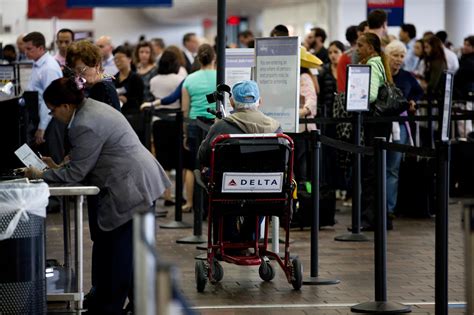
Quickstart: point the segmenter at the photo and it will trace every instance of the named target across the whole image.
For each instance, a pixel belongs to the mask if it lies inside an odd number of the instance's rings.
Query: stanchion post
[[[179,111],[176,115],[176,123],[178,127],[177,142],[178,148],[177,163],[176,167],[175,184],[175,221],[182,221],[182,203],[183,199],[182,195],[183,187],[183,137],[183,112]]]
[[[351,312],[362,313],[392,314],[401,313],[407,313],[412,311],[410,307],[399,303],[387,301],[387,288],[386,265],[386,237],[387,231],[386,227],[387,221],[386,198],[386,151],[383,147],[383,143],[385,142],[385,138],[374,138],[374,148],[376,172],[375,190],[376,194],[375,198],[377,207],[375,214],[376,223],[374,237],[375,289],[375,301],[362,303],[351,307]]]
[[[312,215],[311,236],[310,278],[303,280],[303,284],[308,285],[322,285],[337,284],[341,281],[330,279],[323,279],[318,277],[318,267],[319,263],[318,252],[319,226],[319,207],[320,195],[319,197],[320,189],[320,152],[321,148],[320,135],[320,130],[313,130],[311,139],[312,149],[312,159],[311,194],[313,211]]]
[[[354,153],[353,168],[353,185],[352,208],[352,232],[349,234],[345,234],[335,237],[335,241],[343,241],[364,242],[369,241],[369,238],[360,232],[361,226],[361,164],[361,153]],[[354,145],[361,146],[361,138],[362,116],[360,112],[353,112],[354,116],[353,128],[354,140]]]
[[[160,224],[161,228],[175,229],[184,228],[189,228],[192,226],[182,221],[182,205],[183,177],[182,178],[183,165],[183,112],[179,110],[176,114],[176,123],[178,127],[177,139],[178,145],[177,164],[176,168],[175,185],[175,220],[172,222],[164,224]]]
[[[437,191],[438,207],[436,217],[435,248],[435,312],[437,315],[448,314],[448,215],[449,181],[450,142],[440,141],[436,143],[438,168],[437,181]]]
[[[374,232],[374,256],[375,264],[374,268],[375,272],[375,300],[386,302],[387,300],[387,287],[386,264],[386,251],[387,221],[386,198],[386,150],[381,147],[382,143],[386,140],[383,138],[377,138],[375,141],[375,147],[374,155],[376,166],[376,203],[377,207],[375,211],[376,224]]]

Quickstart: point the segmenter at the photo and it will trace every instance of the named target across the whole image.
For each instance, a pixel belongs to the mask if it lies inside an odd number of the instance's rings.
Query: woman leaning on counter
[[[140,142],[137,136],[122,114],[106,104],[85,97],[73,79],[61,78],[52,82],[45,91],[43,96],[52,116],[68,125],[69,131],[68,136],[71,144],[70,161],[63,167],[49,169],[43,172],[31,167],[26,170],[26,175],[30,178],[41,178],[48,182],[71,183],[83,183],[100,187],[99,202],[89,207],[89,222],[93,244],[92,253],[92,283],[95,289],[94,298],[89,300],[89,312],[95,314],[120,314],[132,284],[133,257],[132,244],[132,216],[137,211],[145,211],[153,207],[154,203],[171,184],[161,166],[151,154]]]

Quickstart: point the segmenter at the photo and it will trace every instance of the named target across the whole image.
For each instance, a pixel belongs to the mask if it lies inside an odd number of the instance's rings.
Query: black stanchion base
[[[204,254],[200,254],[196,256],[195,255],[195,260],[207,260],[207,253],[202,253]]]
[[[400,303],[394,302],[381,302],[373,301],[371,302],[366,302],[355,305],[351,307],[351,312],[360,313],[369,313],[386,314],[390,314],[407,313],[411,312],[411,307]]]
[[[200,235],[195,235],[191,236],[176,240],[176,243],[181,244],[196,244],[207,243],[207,237],[204,237]]]
[[[333,239],[336,241],[353,242],[367,242],[372,240],[365,235],[360,233],[351,233],[349,234],[345,234],[337,236]]]
[[[168,211],[166,210],[159,210],[161,211],[156,211],[155,213],[155,217],[161,218],[162,217],[166,217],[168,213]]]
[[[305,279],[303,279],[303,285],[332,285],[339,284],[340,282],[340,280],[336,279],[326,279],[318,277],[309,277]]]
[[[164,224],[160,224],[159,226],[160,228],[169,229],[181,229],[192,228],[192,225],[189,224],[181,221],[174,221]]]

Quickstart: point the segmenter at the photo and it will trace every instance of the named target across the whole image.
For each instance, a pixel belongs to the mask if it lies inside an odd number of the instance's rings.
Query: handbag
[[[392,83],[388,82],[385,73],[384,69],[381,69],[385,80],[384,84],[379,87],[377,99],[373,104],[372,109],[373,116],[398,116],[409,108],[409,104],[407,100],[403,94],[401,90]]]

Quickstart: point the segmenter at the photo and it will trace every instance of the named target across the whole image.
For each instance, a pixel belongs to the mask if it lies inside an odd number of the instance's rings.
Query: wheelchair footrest
[[[242,255],[230,255],[224,254],[222,257],[223,260],[229,263],[235,264],[238,265],[249,266],[260,265],[261,263],[261,258],[255,255],[250,256]]]

